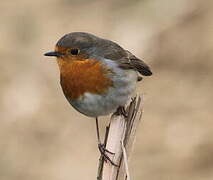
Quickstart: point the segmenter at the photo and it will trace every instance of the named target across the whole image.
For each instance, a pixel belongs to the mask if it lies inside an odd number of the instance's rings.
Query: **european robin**
[[[84,115],[96,118],[98,141],[99,145],[98,146],[101,153],[106,151],[100,140],[98,126],[98,121],[97,117],[109,114],[116,111],[116,109],[122,109],[129,99],[134,91],[135,90],[137,81],[143,79],[138,75],[150,76],[152,73],[148,65],[128,51],[124,49],[115,42],[95,36],[91,34],[83,32],[74,32],[65,35],[56,43],[55,50],[44,54],[46,56],[55,56],[60,70],[60,83],[64,94],[69,103],[78,111]],[[113,164],[113,163],[105,154],[104,156]]]

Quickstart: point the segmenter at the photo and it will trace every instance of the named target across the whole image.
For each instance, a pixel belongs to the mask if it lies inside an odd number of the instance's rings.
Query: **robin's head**
[[[90,58],[93,53],[97,50],[95,50],[98,46],[99,41],[101,41],[101,39],[93,35],[88,33],[78,32],[75,32],[67,34],[60,39],[57,43],[55,47],[55,51],[50,52],[43,54],[46,56],[53,56],[57,57],[57,60],[62,61],[66,61],[68,62],[78,60],[84,60]]]

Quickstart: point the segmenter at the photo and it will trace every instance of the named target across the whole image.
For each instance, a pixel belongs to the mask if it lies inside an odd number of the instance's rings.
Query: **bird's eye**
[[[70,52],[70,54],[74,55],[78,55],[80,51],[79,49],[71,49]]]

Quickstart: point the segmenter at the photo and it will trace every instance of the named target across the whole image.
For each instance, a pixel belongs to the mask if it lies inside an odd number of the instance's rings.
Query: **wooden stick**
[[[110,120],[110,123],[106,130],[105,137],[105,141],[106,149],[116,154],[111,154],[106,152],[107,154],[118,167],[114,166],[109,162],[108,161],[104,161],[103,157],[100,157],[99,164],[97,180],[130,180],[130,177],[128,165],[129,157],[131,153],[135,139],[136,131],[142,116],[142,96],[137,96],[139,97],[134,97],[126,109],[127,117],[125,117],[122,115],[116,116],[118,115],[113,114]]]

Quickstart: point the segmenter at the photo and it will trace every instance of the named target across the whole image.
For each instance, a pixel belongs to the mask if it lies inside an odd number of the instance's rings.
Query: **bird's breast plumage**
[[[82,97],[86,92],[96,94],[102,94],[106,92],[108,88],[113,86],[113,82],[112,81],[108,76],[108,74],[113,73],[111,70],[106,67],[103,66],[100,61],[94,60],[88,59],[90,60],[86,60],[82,61],[82,60],[70,62],[66,64],[62,64],[58,66],[60,66],[61,76],[61,85],[64,93],[67,98],[72,101]]]

